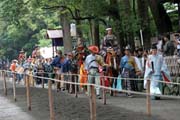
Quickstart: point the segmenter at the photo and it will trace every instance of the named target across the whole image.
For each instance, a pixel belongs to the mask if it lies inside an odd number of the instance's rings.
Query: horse
[[[76,46],[73,51],[73,58],[70,63],[71,65],[70,64],[71,68],[71,73],[74,74],[80,74],[80,70],[83,70],[79,68],[81,67],[82,68],[85,58],[88,54],[87,48],[86,46],[81,44],[81,45]],[[71,93],[75,93],[75,87],[77,87],[77,91],[80,89],[75,85],[71,85]],[[72,75],[74,76],[71,77],[71,81],[74,82],[79,82],[76,80],[78,80],[77,76]],[[81,75],[79,79],[83,78],[81,77]]]
[[[115,77],[115,78],[107,78],[108,82],[108,86],[111,87],[113,87],[113,84],[115,84],[115,87],[116,89],[117,79],[114,79],[117,78],[119,74],[119,66],[120,58],[117,54],[113,48],[109,48],[111,49],[107,49],[106,55],[105,58],[105,63],[109,65],[108,66],[105,73],[105,76],[114,77]],[[111,96],[113,96],[113,92],[112,91],[110,92]]]

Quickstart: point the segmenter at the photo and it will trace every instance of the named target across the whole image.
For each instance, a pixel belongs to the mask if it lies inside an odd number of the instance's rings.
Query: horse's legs
[[[110,78],[110,87],[113,88],[114,78]],[[114,95],[114,91],[112,90],[110,90],[110,95],[113,96]]]

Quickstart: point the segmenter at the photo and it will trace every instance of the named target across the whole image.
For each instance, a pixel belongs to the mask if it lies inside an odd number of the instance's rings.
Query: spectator
[[[17,65],[18,60],[17,62],[17,60],[13,60],[11,65],[10,66],[10,70],[13,72],[15,72]]]
[[[174,34],[174,40],[176,44],[177,52],[177,54],[180,58],[180,34],[176,33],[178,34]]]
[[[129,46],[126,46],[125,51],[125,56],[123,56],[120,62],[120,66],[122,73],[121,73],[123,78],[135,78],[137,72],[138,75],[140,72],[140,71],[137,66],[135,59],[132,55],[131,57],[130,48]],[[127,90],[136,90],[137,88],[136,84],[134,80],[126,80],[124,84]],[[128,98],[129,97],[131,97],[133,96],[129,93],[127,93]]]
[[[98,69],[99,65],[97,61],[96,60],[96,54],[100,53],[99,52],[99,48],[96,46],[89,46],[88,50],[89,49],[91,53],[91,54],[88,55],[85,60],[85,69],[88,73],[88,83],[99,85],[100,85],[99,69],[99,67]],[[100,87],[96,87],[96,94],[99,99],[101,99],[100,92]],[[88,92],[90,96],[90,86],[88,86]]]
[[[174,54],[175,49],[174,42],[172,40],[168,40],[170,39],[169,35],[166,35],[168,36],[163,38],[165,42],[165,44],[163,48],[164,55],[167,56],[173,56]]]
[[[157,48],[156,46],[152,46],[152,54],[148,56],[147,63],[146,61],[146,66],[144,78],[144,88],[148,87],[147,86],[147,79],[150,79],[151,81],[150,86],[150,90],[151,94],[154,94],[154,96],[150,97],[155,100],[158,99],[160,99],[160,97],[155,96],[157,95],[161,95],[162,93],[162,83],[155,81],[156,80],[162,81],[160,80],[164,79],[162,77],[162,73],[164,73],[170,80],[170,74],[168,70],[162,55],[158,55],[157,52]]]

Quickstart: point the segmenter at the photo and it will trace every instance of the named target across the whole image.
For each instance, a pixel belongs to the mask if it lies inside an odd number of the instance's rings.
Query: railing
[[[44,77],[39,76],[35,76],[27,74],[24,74],[24,79],[26,88],[27,106],[27,107],[29,111],[32,110],[31,105],[31,101],[30,86],[31,88],[30,81],[30,77],[44,79],[48,80],[48,90],[49,102],[50,116],[50,120],[55,120],[55,115],[53,103],[52,88],[52,81],[69,84],[71,85],[75,85],[76,86],[75,88],[76,88],[80,85],[85,85],[89,87],[90,87],[89,101],[90,103],[90,120],[96,120],[96,102],[95,87],[100,87],[103,91],[103,103],[106,104],[106,91],[108,90],[121,92],[126,93],[130,93],[140,95],[145,95],[146,97],[146,101],[147,115],[151,116],[151,96],[154,96],[154,95],[150,93],[150,82],[153,80],[147,80],[147,86],[146,93],[142,92],[133,91],[127,90],[117,90],[119,89],[104,86],[104,79],[103,80],[103,85],[98,85],[90,83],[80,83],[75,80],[75,82],[61,80]],[[8,96],[7,95],[7,85],[6,80],[8,76],[6,75],[9,74],[13,74],[13,91],[14,101],[16,101],[17,100],[16,95],[16,85],[15,81],[16,77],[16,72],[7,71],[3,70],[0,70],[0,75],[2,76],[3,80],[4,95]],[[164,95],[155,95],[155,96],[163,97],[176,99],[180,99],[180,96]],[[168,84],[176,85],[180,86],[180,83],[176,83],[172,82],[167,83],[163,81],[156,80],[154,81]],[[120,79],[127,80],[137,80],[141,81],[144,79],[127,78],[123,79],[123,78]],[[61,75],[77,76],[74,78],[80,77],[80,75],[78,74],[63,74]],[[117,78],[113,77],[105,76],[101,76],[102,78],[107,78],[117,80]],[[77,98],[78,94],[77,89],[75,89],[75,94]],[[42,89],[44,85],[44,84],[42,81]]]
[[[180,74],[180,63],[178,63],[178,59],[180,59],[179,57],[175,56],[167,56],[169,57],[164,57],[165,61],[165,62],[167,65],[168,69],[170,72],[171,76],[179,76]]]

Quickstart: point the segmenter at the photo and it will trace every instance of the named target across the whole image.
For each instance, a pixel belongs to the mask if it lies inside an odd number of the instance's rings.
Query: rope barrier
[[[89,83],[79,83],[75,82],[77,83],[73,82],[67,81],[55,79],[44,77],[39,76],[29,75],[30,76],[35,77],[33,78],[37,78],[49,80],[57,82],[69,84],[78,85],[85,85],[89,86],[100,87],[100,88],[109,90],[121,92],[126,93],[130,93],[140,95],[148,95],[147,93],[138,92],[134,91],[124,90],[119,90],[114,88],[98,85],[97,85]],[[153,96],[163,97],[167,98],[180,99],[180,97],[178,96],[163,95],[151,94],[150,95]],[[69,75],[74,76],[72,75],[77,76],[75,75],[81,76],[77,74],[67,74],[65,75]],[[155,80],[155,81],[160,82],[160,81]]]
[[[134,91],[126,90],[120,90],[113,88],[100,85],[98,85],[90,83],[78,83],[77,81],[73,82],[62,80],[55,79],[39,76],[32,75],[26,74],[24,74],[28,79],[26,77],[26,82],[27,96],[27,105],[29,110],[31,110],[31,105],[30,92],[29,87],[30,89],[29,83],[29,77],[44,79],[48,80],[48,92],[49,100],[50,116],[50,120],[54,120],[55,118],[54,108],[53,104],[52,89],[52,81],[74,85],[86,85],[90,87],[90,93],[89,97],[90,107],[90,119],[92,120],[96,120],[96,97],[94,89],[96,87],[102,88],[104,90],[102,91],[108,90],[121,92],[126,93],[128,93],[140,95],[145,95],[146,97],[146,106],[147,110],[146,112],[148,116],[151,116],[151,106],[150,97],[153,96],[168,98],[175,99],[180,99],[180,96],[161,95],[159,95],[150,93],[150,80],[147,80],[147,89],[146,93]],[[13,73],[13,75],[17,74],[15,73],[17,72],[5,71],[0,71],[5,74],[6,73]],[[80,77],[80,75],[78,74],[66,74],[67,75],[76,76]],[[106,97],[103,97],[103,100],[106,100]],[[61,75],[65,75],[65,74],[61,74]],[[93,76],[94,78],[96,77],[94,76]],[[15,81],[14,79],[13,83]],[[99,75],[98,77],[100,77]],[[159,82],[158,80],[157,82]]]
[[[168,82],[160,80],[150,80],[153,81],[163,83],[169,84],[180,85],[180,83],[174,82]],[[124,78],[122,77],[119,79],[124,80],[131,80],[144,81],[144,79],[142,78]],[[77,76],[86,77],[86,75],[73,74],[61,73],[59,74],[64,75],[68,75]],[[117,80],[118,78],[118,77],[104,76],[99,76],[97,77],[103,78],[107,78]],[[55,73],[41,72],[36,72],[36,74],[43,74],[41,73],[48,74],[55,74]],[[7,71],[6,72],[12,73],[16,73],[17,75],[17,72]],[[1,69],[0,71],[2,71]]]
[[[180,85],[180,83],[174,82],[168,82],[160,80],[150,80],[153,81],[163,83],[176,85]],[[140,81],[144,81],[144,79],[142,78],[124,78],[122,77],[119,79],[124,80],[133,80]],[[104,76],[99,76],[97,77],[103,78],[107,78],[117,80],[118,78],[118,77]],[[75,75],[85,77],[87,76],[85,75],[73,74],[61,73],[61,75]],[[42,72],[37,72],[37,74],[40,73],[44,73]],[[43,72],[47,74],[49,73],[45,72]],[[49,74],[53,74],[55,73],[51,73]]]
[[[146,93],[139,92],[135,91],[125,90],[120,90],[113,88],[100,85],[93,84],[89,83],[80,83],[67,81],[55,79],[45,77],[30,75],[29,76],[36,78],[44,79],[53,81],[63,83],[77,85],[83,85],[90,86],[99,87],[103,89],[115,91],[126,93],[130,93],[140,95],[149,95]],[[151,96],[155,96],[167,98],[180,99],[180,96],[176,96],[164,95],[150,94]],[[76,74],[62,74],[60,75],[65,75],[78,76],[78,77],[82,75]],[[178,83],[168,82],[168,83],[178,85],[180,85],[180,83]],[[156,80],[152,80],[155,81],[163,83],[167,83],[166,82]],[[10,72],[12,73],[14,72],[8,71],[6,72]],[[114,76],[113,78],[115,78]]]
[[[180,83],[174,82],[168,82],[160,80],[149,80],[152,81],[163,83],[175,85],[180,85]],[[129,80],[143,81],[144,81],[144,78],[125,78],[121,77],[120,79],[122,80],[126,80],[124,81]],[[69,74],[65,73],[59,73],[62,75],[68,75],[77,76],[86,77],[86,75],[72,74],[73,73]],[[99,76],[97,77],[103,78],[107,78],[117,80],[118,78],[118,77],[104,76]],[[41,73],[48,74],[55,74],[55,73],[41,72],[34,72],[37,74],[43,74]],[[18,73],[16,72],[9,71],[7,72],[14,73]]]

